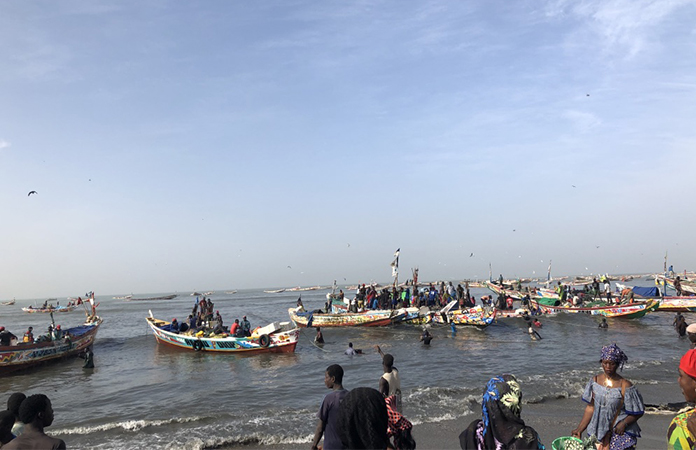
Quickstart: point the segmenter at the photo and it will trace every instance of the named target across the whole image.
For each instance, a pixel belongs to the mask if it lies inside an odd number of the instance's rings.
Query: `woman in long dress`
[[[572,436],[579,437],[586,430],[589,437],[595,437],[599,444],[598,450],[620,450],[634,448],[640,435],[640,428],[636,422],[644,413],[644,406],[642,396],[633,384],[617,373],[628,359],[625,353],[615,344],[602,347],[600,363],[604,372],[591,378],[587,384],[581,399],[587,403],[582,420],[576,429],[572,431]]]

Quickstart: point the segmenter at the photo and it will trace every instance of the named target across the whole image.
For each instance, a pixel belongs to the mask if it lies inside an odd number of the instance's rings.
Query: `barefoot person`
[[[335,364],[330,366],[326,369],[324,381],[327,388],[333,391],[326,395],[323,400],[318,415],[318,421],[313,441],[312,442],[311,450],[317,450],[319,442],[323,435],[324,439],[323,450],[339,450],[344,448],[338,434],[337,423],[339,404],[348,393],[342,386],[342,380],[344,372],[340,365]]]
[[[52,424],[54,417],[52,406],[50,401],[46,395],[40,394],[36,394],[28,397],[22,402],[19,411],[20,420],[25,424],[22,434],[2,447],[3,450],[17,449],[28,450],[55,450],[66,449],[66,445],[63,440],[51,437],[45,434],[44,429]]]
[[[581,399],[587,403],[584,414],[577,428],[572,431],[572,436],[579,437],[586,429],[589,436],[594,436],[599,442],[598,450],[619,450],[635,448],[641,430],[636,421],[644,414],[644,406],[642,397],[634,385],[616,372],[621,369],[628,358],[625,353],[615,344],[602,347],[600,363],[604,372],[595,376],[588,382]]]

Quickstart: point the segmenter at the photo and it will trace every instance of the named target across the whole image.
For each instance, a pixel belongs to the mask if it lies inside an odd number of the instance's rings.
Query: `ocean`
[[[672,325],[674,313],[651,313],[640,319],[608,319],[609,329],[598,329],[599,317],[580,314],[562,314],[542,318],[541,341],[530,341],[522,318],[502,319],[483,330],[459,327],[455,336],[449,326],[429,327],[435,338],[429,347],[419,342],[422,326],[402,325],[380,328],[323,329],[326,344],[321,348],[314,344],[315,329],[303,329],[295,353],[236,356],[189,352],[157,344],[146,323],[147,312],[166,320],[187,318],[196,299],[185,293],[172,300],[128,301],[97,295],[99,315],[104,319],[94,346],[96,370],[82,370],[82,359],[75,358],[2,378],[2,403],[12,392],[44,393],[51,399],[56,419],[47,432],[66,441],[70,449],[199,449],[249,445],[259,446],[279,444],[284,447],[308,448],[316,425],[316,414],[325,393],[324,370],[333,363],[344,367],[344,386],[348,389],[360,386],[377,387],[382,372],[381,359],[373,346],[380,345],[384,352],[393,354],[401,376],[404,415],[416,425],[454,419],[479,411],[482,390],[489,378],[500,373],[514,373],[521,382],[525,403],[548,404],[567,398],[578,398],[591,375],[600,372],[599,355],[602,345],[616,342],[630,358],[622,374],[639,387],[647,405],[684,401],[676,380],[678,360],[689,347],[688,340],[678,337]],[[265,293],[261,290],[241,290],[233,294],[215,293],[210,297],[228,325],[246,314],[254,327],[289,319],[287,310],[295,305],[300,292]],[[24,314],[20,308],[35,302],[18,300],[15,306],[0,306],[0,323],[19,336],[31,325],[37,334],[46,329],[51,319],[47,314]],[[306,309],[323,308],[327,290],[301,292]],[[64,328],[82,323],[83,312],[55,314],[56,322]],[[350,341],[364,354],[350,357],[343,354]],[[488,291],[473,289],[477,300]],[[583,407],[578,404],[578,421]]]

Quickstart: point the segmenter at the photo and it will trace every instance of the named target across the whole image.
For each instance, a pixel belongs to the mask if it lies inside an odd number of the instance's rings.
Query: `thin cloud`
[[[602,121],[598,117],[591,113],[574,110],[567,110],[561,115],[565,118],[570,121],[577,130],[581,132],[587,132],[592,129],[601,125]]]
[[[640,53],[653,41],[657,40],[657,26],[662,24],[667,18],[675,14],[682,8],[696,5],[695,0],[590,0],[582,1],[558,0],[549,3],[546,8],[546,16],[551,19],[559,19],[574,18],[581,21],[581,32],[586,32],[598,39],[605,52],[614,55],[618,53],[629,59]]]
[[[0,139],[0,150],[8,148],[11,146],[11,143],[7,141]]]

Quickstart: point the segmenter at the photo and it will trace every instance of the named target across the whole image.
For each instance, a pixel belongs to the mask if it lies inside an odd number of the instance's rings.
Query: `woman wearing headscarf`
[[[634,385],[617,373],[617,369],[622,369],[628,359],[625,353],[615,344],[602,347],[600,362],[603,372],[588,381],[581,399],[587,403],[584,414],[577,428],[572,431],[572,436],[579,437],[586,429],[588,436],[596,438],[599,443],[598,450],[620,450],[634,448],[640,435],[640,428],[636,422],[644,413],[644,406],[642,397]]]
[[[504,374],[490,379],[484,391],[482,405],[482,418],[473,421],[459,436],[461,449],[466,450],[505,449],[544,449],[537,432],[531,427],[526,426],[521,417],[521,407],[522,393],[518,382],[514,375]]]
[[[671,450],[692,450],[696,445],[696,409],[691,409],[676,416],[670,424],[667,435],[668,447]],[[687,403],[696,403],[696,350],[692,349],[687,352],[681,359],[679,366],[679,373],[678,382]]]
[[[387,407],[384,398],[380,392],[374,389],[365,387],[360,387],[352,390],[344,397],[340,404],[338,418],[338,428],[339,436],[344,447],[348,449],[379,449],[383,450],[388,447],[389,439],[387,435],[388,421]]]

